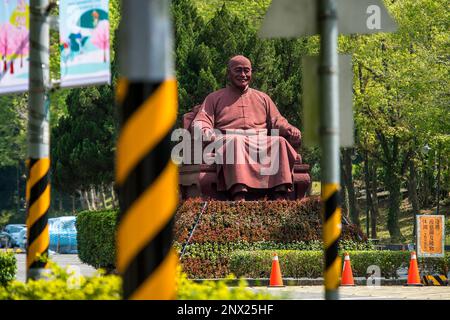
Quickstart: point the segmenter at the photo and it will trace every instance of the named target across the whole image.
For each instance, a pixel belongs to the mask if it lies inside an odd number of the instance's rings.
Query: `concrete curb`
[[[283,278],[283,284],[286,286],[323,286],[323,278]],[[385,286],[399,286],[404,285],[408,282],[406,278],[400,279],[392,279],[380,278],[379,281],[380,281],[378,285]],[[264,286],[268,286],[269,282],[269,278],[243,278],[247,283],[247,285],[253,287]],[[367,286],[367,279],[363,277],[355,277],[354,280],[356,286]],[[197,283],[201,283],[207,281],[216,282],[226,280],[223,278],[216,278],[214,279],[193,279],[191,280]],[[238,286],[239,282],[239,279],[230,279],[232,280],[227,280],[227,284],[230,286]]]

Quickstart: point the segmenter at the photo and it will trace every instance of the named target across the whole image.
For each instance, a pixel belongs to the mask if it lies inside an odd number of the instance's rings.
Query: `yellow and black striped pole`
[[[340,283],[339,279],[341,275],[341,259],[338,255],[338,247],[341,230],[341,209],[339,206],[339,184],[324,184],[322,187],[322,206],[323,228],[323,238],[325,254],[325,266],[324,275],[325,293],[327,299],[334,299],[338,297],[336,293]]]
[[[47,214],[50,204],[50,187],[49,180],[50,158],[45,158],[37,159],[29,158],[27,162],[28,179],[26,185],[27,217],[26,221],[27,229],[27,256],[26,265],[28,277],[34,279],[39,278],[42,271],[38,270],[46,268],[46,263],[39,258],[48,253],[49,241],[48,219]]]
[[[176,120],[177,110],[177,85],[173,74],[172,57],[172,31],[169,13],[169,0],[134,0],[122,2],[122,19],[120,29],[120,46],[119,55],[122,78],[118,82],[116,94],[121,116],[121,128],[117,144],[116,159],[116,181],[119,191],[121,213],[119,219],[117,235],[117,268],[123,279],[123,299],[176,299],[176,270],[178,259],[172,245],[172,229],[175,211],[178,203],[178,173],[176,165],[172,162],[170,136]]]
[[[319,0],[318,5],[318,25],[320,33],[320,63],[318,68],[320,88],[320,136],[322,152],[321,161],[322,202],[323,224],[323,233],[325,264],[324,273],[325,297],[328,301],[339,299],[338,290],[341,265],[341,260],[338,256],[338,247],[341,230],[341,213],[339,197],[340,167],[339,149],[340,145],[339,136],[339,94],[337,40],[338,36],[336,0]]]
[[[28,133],[27,138],[28,150],[27,169],[28,173],[26,187],[27,216],[26,220],[27,228],[27,257],[26,261],[27,279],[39,279],[46,270],[46,262],[41,260],[41,257],[47,255],[49,243],[48,218],[47,214],[50,204],[50,194],[49,173],[50,165],[49,142],[49,107],[50,103],[48,94],[49,84],[49,25],[45,9],[49,4],[48,0],[30,0],[30,69],[29,76]]]

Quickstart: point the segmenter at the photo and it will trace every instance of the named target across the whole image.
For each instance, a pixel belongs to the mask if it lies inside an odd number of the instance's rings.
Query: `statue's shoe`
[[[240,201],[238,202],[246,201],[246,193],[244,192],[237,192],[237,193],[233,195],[233,201]]]

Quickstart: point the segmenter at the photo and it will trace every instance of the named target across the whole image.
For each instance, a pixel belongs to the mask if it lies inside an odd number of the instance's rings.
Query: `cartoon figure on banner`
[[[61,60],[64,65],[61,69],[61,77],[82,73],[83,68],[88,67],[92,69],[98,68],[94,64],[109,62],[109,27],[108,14],[105,10],[98,8],[92,9],[82,12],[78,7],[73,10],[70,10],[70,15],[65,23],[67,27],[63,29],[69,32],[65,37],[61,39],[60,47],[61,55]]]
[[[80,31],[76,33],[70,33],[68,37],[67,41],[60,44],[61,58],[65,65],[66,74],[67,72],[67,62],[73,60],[77,55],[82,54],[82,49],[90,36],[83,36]]]

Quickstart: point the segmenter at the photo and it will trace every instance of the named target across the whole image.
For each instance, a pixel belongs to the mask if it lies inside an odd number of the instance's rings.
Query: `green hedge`
[[[219,251],[228,252],[236,250],[261,249],[272,249],[275,243],[277,249],[301,249],[301,245],[312,243],[320,244],[321,234],[320,202],[317,196],[297,201],[257,201],[241,202],[209,201],[191,240],[191,251],[200,245],[205,244],[202,250],[211,245],[220,247]],[[78,241],[78,250],[81,261],[90,265],[110,269],[114,268],[115,262],[115,231],[118,211],[86,211],[78,214],[77,219]],[[189,200],[182,203],[178,209],[175,217],[174,234],[175,245],[180,246],[185,243],[203,206],[203,202],[199,200]],[[361,231],[353,225],[344,225],[342,235],[344,241],[357,241],[365,238]],[[251,244],[243,247],[242,243]],[[213,264],[212,269],[218,266]],[[221,267],[220,270],[227,270]],[[188,268],[187,273],[191,274]]]
[[[49,260],[50,272],[45,278],[38,280],[30,280],[25,283],[20,281],[11,281],[5,286],[0,288],[0,300],[116,300],[121,298],[121,277],[110,275],[105,275],[100,272],[97,275],[90,277],[81,276],[67,271]]]
[[[220,278],[224,277],[230,273],[229,262],[230,256],[233,252],[245,250],[247,251],[262,250],[322,250],[323,246],[321,241],[316,240],[308,242],[298,241],[290,243],[279,243],[271,241],[265,241],[250,243],[245,241],[225,243],[194,243],[186,247],[185,253],[182,258],[182,264],[183,270],[190,278]],[[369,243],[342,240],[339,247],[343,250],[373,250],[374,246]],[[176,243],[175,247],[179,253],[183,249],[181,244]]]
[[[97,268],[104,268],[108,270],[114,269],[115,263],[115,241],[118,212],[110,210],[111,211],[86,211],[78,213],[76,221],[77,234],[78,254],[81,261]]]
[[[17,272],[16,258],[13,252],[5,251],[4,252],[0,252],[0,286],[4,286],[10,281],[14,280]]]
[[[381,276],[387,278],[397,278],[397,269],[400,267],[409,267],[410,253],[406,251],[389,251],[349,251],[352,269],[354,277],[362,277],[366,276],[367,268],[371,265],[376,265],[380,267],[381,271]],[[316,278],[323,277],[323,251],[304,251],[282,250],[277,252],[283,277],[302,278]],[[239,251],[231,254],[229,267],[231,272],[238,277],[255,278],[269,278],[274,250],[261,250],[259,251]],[[446,254],[444,259],[435,258],[426,260],[429,269],[442,274],[446,274],[450,265],[450,254]],[[419,262],[419,269],[422,265],[421,260]]]
[[[244,280],[240,280],[238,286],[229,287],[227,281],[229,279],[234,279],[234,277],[228,277],[228,279],[217,281],[206,281],[202,283],[195,283],[187,278],[186,274],[182,273],[178,280],[178,286],[177,299],[180,300],[270,300],[277,299],[276,297],[272,296],[268,293],[254,292],[247,288],[247,284]]]

